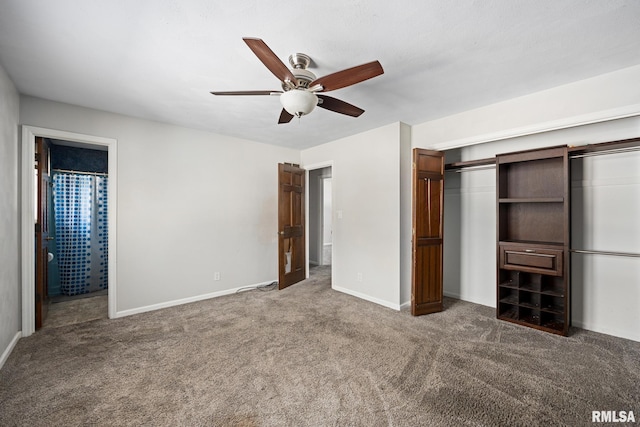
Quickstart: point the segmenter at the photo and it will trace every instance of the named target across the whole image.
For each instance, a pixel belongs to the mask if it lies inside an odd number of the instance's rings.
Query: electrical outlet
[[[360,272],[358,272],[357,275],[357,280],[358,282],[362,282],[363,280],[363,274]]]
[[[220,272],[215,272],[214,275],[214,279],[215,281],[219,281],[221,278]]]

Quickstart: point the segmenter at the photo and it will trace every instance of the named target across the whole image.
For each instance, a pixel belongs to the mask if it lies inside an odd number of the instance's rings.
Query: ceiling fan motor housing
[[[301,53],[296,53],[289,56],[289,62],[292,68],[291,72],[298,81],[298,86],[295,88],[308,88],[310,83],[318,78],[311,71],[307,70],[311,63],[311,59],[308,55]],[[291,90],[292,88],[283,83],[282,86],[285,91]]]

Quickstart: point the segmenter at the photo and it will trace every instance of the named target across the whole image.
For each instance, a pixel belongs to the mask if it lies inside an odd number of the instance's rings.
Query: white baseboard
[[[267,285],[277,281],[276,279],[260,283],[209,293],[187,298],[160,303],[127,310],[117,311],[114,318],[118,318],[166,308],[199,301],[236,293],[241,290],[259,286]]]
[[[594,332],[612,336],[629,340],[640,342],[640,334],[633,330],[621,330],[610,328],[603,328],[593,324],[590,322],[584,322],[571,319],[571,325],[578,328]]]
[[[451,298],[463,300],[463,298],[461,298],[460,294],[448,292],[447,291],[443,291],[443,295],[446,297],[450,297]]]
[[[4,364],[10,355],[12,351],[21,337],[22,335],[22,331],[18,331],[0,357],[0,370],[4,365]]]
[[[400,305],[396,303],[392,303],[387,301],[372,297],[368,295],[360,293],[359,292],[344,288],[335,286],[332,286],[332,289],[343,293],[348,294],[367,301],[372,302],[397,311],[400,311]]]
[[[443,292],[443,296],[456,299],[463,300],[459,294],[456,294],[448,292]],[[411,301],[407,301],[400,306],[401,308],[401,310],[406,309],[410,309],[411,305]]]

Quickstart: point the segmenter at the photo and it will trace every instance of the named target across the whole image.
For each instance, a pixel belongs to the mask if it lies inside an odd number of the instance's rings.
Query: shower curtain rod
[[[56,169],[52,169],[53,172],[70,173],[77,174],[81,174],[99,176],[108,176],[108,174],[106,173],[92,172],[76,171],[72,170]]]

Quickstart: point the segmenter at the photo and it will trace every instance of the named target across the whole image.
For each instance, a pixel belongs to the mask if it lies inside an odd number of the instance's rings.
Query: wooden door
[[[416,316],[435,312],[442,311],[443,277],[443,216],[444,170],[444,153],[436,151],[420,149],[413,149],[413,197],[412,201],[413,221],[412,252],[412,283],[411,306],[412,315]]]
[[[283,289],[304,279],[306,273],[305,268],[306,264],[305,247],[305,214],[304,210],[305,196],[305,170],[294,164],[278,164],[279,187],[278,198],[278,253],[279,289]]]
[[[48,277],[48,244],[52,239],[49,235],[49,200],[51,196],[51,190],[49,172],[49,147],[42,137],[36,137],[36,165],[38,177],[37,184],[37,221],[35,225],[35,237],[36,245],[35,268],[36,272],[35,279],[35,330],[40,329],[46,316],[48,307],[48,291],[47,287]]]

